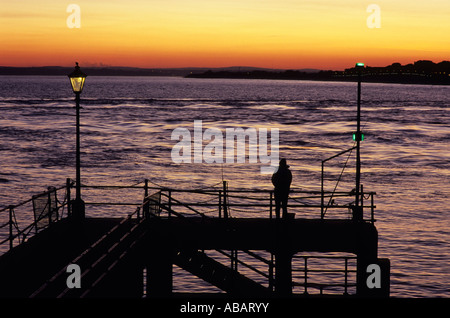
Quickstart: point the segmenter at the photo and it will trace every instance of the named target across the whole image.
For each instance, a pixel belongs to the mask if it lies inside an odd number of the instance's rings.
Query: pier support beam
[[[275,255],[275,292],[280,296],[288,296],[292,295],[292,253],[285,250],[280,250]]]
[[[292,295],[292,257],[294,253],[293,251],[292,244],[291,230],[293,218],[287,218],[285,219],[277,219],[275,224],[275,236],[276,240],[274,253],[275,257],[275,293],[280,296],[288,296]]]
[[[172,295],[173,281],[173,276],[172,278],[173,271],[172,267],[173,261],[173,254],[171,249],[164,245],[156,244],[158,245],[152,248],[150,253],[147,257],[147,268],[146,272],[147,276],[146,283],[146,291],[147,297],[167,297]]]

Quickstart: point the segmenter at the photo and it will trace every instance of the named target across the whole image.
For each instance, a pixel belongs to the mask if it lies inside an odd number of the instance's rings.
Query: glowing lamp
[[[79,94],[82,92],[87,75],[81,71],[79,65],[78,67],[78,63],[76,63],[75,70],[71,73],[68,75],[73,91],[75,94]]]

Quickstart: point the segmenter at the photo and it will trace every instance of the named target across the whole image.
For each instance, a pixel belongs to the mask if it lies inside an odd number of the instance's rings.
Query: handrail
[[[274,273],[274,265],[273,258],[271,261],[267,260],[260,256],[250,251],[246,250],[241,250],[241,251],[254,258],[264,263],[269,266],[269,273],[267,274],[253,266],[248,264],[241,260],[237,256],[237,251],[235,251],[230,254],[220,249],[214,249],[218,252],[227,257],[231,260],[231,267],[235,269],[237,272],[237,264],[240,264],[260,275],[267,279],[269,283],[269,289],[273,289]],[[147,204],[151,202],[158,204],[160,208],[166,210],[169,214],[169,218],[172,213],[173,214],[178,217],[184,218],[184,215],[173,210],[165,204],[160,202],[157,202],[151,199],[151,196],[147,196],[144,200],[142,206],[143,210]],[[207,217],[202,213],[179,201],[171,197],[171,193],[169,190],[169,194],[163,194],[173,206],[172,199],[180,204],[189,208],[197,214],[201,215],[203,217]]]
[[[352,151],[358,147],[356,146],[353,147],[348,149],[340,152],[330,157],[323,160],[322,159],[321,166],[321,219],[323,219],[328,208],[331,202],[333,195],[335,192],[339,183],[340,179],[350,157]],[[340,176],[332,193],[333,193],[326,207],[325,208],[324,197],[324,171],[325,163],[328,161],[347,153],[348,152],[350,152],[349,157],[348,157]]]
[[[200,212],[188,205],[176,199],[175,199],[169,195],[164,193],[161,193],[161,195],[163,195],[168,198],[168,199],[172,201],[172,200],[181,205],[186,207],[197,214],[203,217],[205,217],[205,215],[204,214]],[[172,205],[174,204],[172,203],[171,203]]]
[[[292,287],[300,286],[304,288],[304,294],[308,294],[308,287],[312,287],[320,290],[320,294],[323,295],[323,290],[329,287],[344,287],[343,295],[348,295],[348,288],[356,286],[356,281],[353,283],[349,282],[349,273],[357,273],[356,267],[355,269],[349,269],[349,260],[357,260],[357,256],[344,256],[310,255],[294,255],[292,259],[303,259],[304,261],[303,268],[293,269],[292,270],[293,273],[297,272],[301,272],[305,275],[299,278],[303,278],[303,282],[300,282],[292,280]],[[344,260],[344,269],[312,269],[308,268],[308,259],[323,259]],[[309,279],[308,273],[344,273],[344,278],[343,276],[344,282],[342,283],[324,283],[310,282]],[[352,277],[355,279],[357,277]]]
[[[0,230],[8,225],[9,225],[8,236],[0,242],[0,246],[9,241],[9,249],[14,248],[14,242],[17,238],[19,244],[23,243],[30,234],[33,228],[36,228],[36,234],[40,228],[38,228],[38,224],[43,220],[49,217],[49,223],[43,228],[50,226],[50,224],[56,222],[64,217],[62,213],[57,212],[65,206],[69,206],[68,201],[70,195],[67,191],[69,191],[71,185],[68,179],[66,185],[55,188],[49,187],[49,189],[36,195],[32,196],[32,198],[13,205],[9,205],[9,206],[0,210],[0,213],[8,210],[9,214],[8,221],[0,225]],[[28,204],[34,200],[48,196],[53,193],[55,193],[55,200],[56,208],[47,208],[47,203],[43,210],[46,213],[41,213],[38,218],[34,218],[34,221],[23,228],[20,228],[16,218],[16,209],[25,207]],[[62,203],[57,199],[57,192],[66,188],[66,193],[65,198]],[[56,219],[51,218],[55,213]]]
[[[129,200],[114,203],[112,198],[106,201],[101,199],[102,191],[128,189],[144,190],[145,194],[152,190],[160,191],[167,202],[161,207],[170,215],[173,211],[172,207],[180,207],[187,212],[180,211],[176,213],[187,214],[192,213],[197,216],[205,217],[214,216],[209,213],[217,213],[216,216],[222,217],[222,210],[233,213],[240,213],[239,216],[260,214],[272,218],[272,211],[274,210],[273,189],[227,189],[225,193],[221,187],[213,187],[197,189],[185,189],[149,186],[147,179],[146,181],[131,185],[82,185],[82,187],[94,191],[94,200],[85,202],[86,206],[141,206],[142,202],[133,202]],[[351,210],[354,199],[354,192],[334,191],[316,191],[297,189],[291,189],[288,209],[294,209],[294,212],[299,213],[298,209],[312,209],[321,208],[320,218],[324,219],[324,198],[329,198],[330,202],[325,208],[338,210],[347,209]],[[0,235],[8,235],[1,238],[0,245],[10,241],[10,248],[14,247],[12,241],[19,239],[19,243],[23,242],[30,234],[31,229],[36,226],[36,220],[23,228],[19,226],[15,219],[18,208],[25,209],[34,198],[0,209],[0,214],[9,211],[9,219],[4,223],[0,224]],[[361,206],[370,210],[370,218],[365,219],[365,221],[375,222],[374,213],[374,198],[375,192],[362,192],[361,197]],[[58,186],[54,191],[66,190],[66,202],[58,204],[58,210],[66,206],[69,215],[71,206],[68,202],[70,198],[70,192],[75,183],[68,178],[65,186]],[[315,218],[313,210],[305,210],[308,214]],[[49,191],[45,191],[39,195],[46,195]],[[176,198],[173,194],[179,194],[181,198]],[[332,204],[334,199],[340,203]],[[44,213],[43,218],[49,215]],[[60,218],[66,217],[61,214]],[[349,201],[345,202],[347,196]],[[339,218],[339,213],[335,217]],[[9,230],[5,229],[9,226]]]
[[[241,260],[236,258],[232,255],[225,252],[219,249],[216,249],[216,251],[227,257],[244,266],[266,278],[270,280],[271,279],[273,278],[271,274],[267,274],[265,273],[253,266],[248,264]],[[246,250],[238,250],[244,252],[249,255],[261,261],[270,266],[274,266],[273,262],[268,261],[260,257],[258,258],[253,256],[257,255],[253,253]]]

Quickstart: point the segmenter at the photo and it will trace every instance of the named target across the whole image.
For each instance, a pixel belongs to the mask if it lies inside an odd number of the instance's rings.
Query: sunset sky
[[[0,36],[2,47],[0,51],[0,66],[42,66],[47,65],[70,66],[77,60],[81,66],[98,66],[102,65],[148,67],[194,67],[251,66],[274,68],[296,69],[301,68],[342,69],[353,66],[356,61],[363,61],[370,66],[384,66],[396,62],[407,64],[423,58],[437,62],[450,59],[450,0],[373,0],[369,1],[353,0],[106,0],[38,0],[3,1],[0,10]],[[81,8],[81,28],[68,28],[66,21],[70,14],[65,10],[70,3],[76,4]],[[372,13],[365,11],[370,4],[377,4],[381,10],[381,28],[369,28],[366,21]]]

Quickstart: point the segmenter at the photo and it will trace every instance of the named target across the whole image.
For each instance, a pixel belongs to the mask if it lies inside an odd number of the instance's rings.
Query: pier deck
[[[202,251],[209,250],[261,250],[273,253],[276,260],[274,277],[275,291],[285,295],[292,288],[291,275],[291,257],[298,252],[310,251],[321,252],[346,252],[355,254],[360,260],[377,261],[377,231],[372,223],[347,220],[278,219],[238,218],[230,218],[226,219],[193,217],[183,218],[151,218],[136,220],[138,219],[87,218],[80,224],[67,219],[58,222],[23,244],[0,257],[0,297],[80,297],[110,296],[115,297],[139,297],[144,288],[142,268],[147,268],[147,296],[170,296],[172,292],[172,266],[175,264],[232,294],[246,293],[251,292],[253,296],[270,296],[273,291],[254,282],[242,275],[206,256]],[[123,242],[123,246],[117,254],[90,278],[88,284],[85,279],[81,289],[66,290],[65,281],[69,274],[64,269],[75,260],[83,270],[96,266],[110,255],[104,251],[110,251]],[[92,289],[92,285],[114,265],[120,264],[122,268],[115,274],[104,280],[107,288],[98,283],[98,289]],[[118,261],[130,249],[133,244],[137,246],[130,257],[124,259],[121,265]],[[209,265],[211,272],[222,273],[222,279],[213,278],[207,271]],[[113,238],[114,231],[121,224],[128,227]],[[235,288],[224,283],[227,279],[240,288]],[[113,289],[118,276],[122,277],[121,282]],[[50,281],[54,286],[59,279],[59,287],[51,287]],[[92,245],[99,250],[93,253]],[[126,242],[124,237],[134,237]],[[84,256],[90,253],[90,257]]]
[[[9,221],[0,227],[9,229],[9,235],[2,243],[9,243],[10,250],[0,257],[0,297],[63,298],[126,297],[174,297],[174,271],[175,265],[230,295],[242,297],[288,297],[314,294],[325,295],[338,289],[341,296],[389,296],[389,261],[377,257],[378,239],[374,216],[373,193],[368,193],[369,205],[361,203],[361,208],[370,209],[370,219],[364,219],[362,214],[338,213],[352,208],[347,204],[324,204],[324,198],[331,196],[342,202],[353,193],[297,192],[287,218],[276,218],[273,212],[273,193],[269,191],[235,191],[231,193],[225,188],[192,191],[168,189],[161,189],[149,195],[149,186],[145,183],[143,204],[117,203],[113,205],[136,205],[136,211],[122,218],[87,217],[79,220],[69,209],[63,218],[63,205],[57,205],[55,188],[33,198],[41,199],[42,207],[34,203],[35,222],[22,229],[18,227],[15,218],[16,209],[25,205],[8,206]],[[370,274],[369,265],[378,266],[377,280],[382,282],[379,289],[367,283]],[[65,194],[69,203],[71,184],[68,179]],[[82,287],[67,283],[78,277]],[[315,268],[317,259],[326,268]],[[320,208],[320,215],[306,212]],[[174,196],[174,192],[185,198],[184,202]],[[72,264],[79,268],[78,273],[71,271]],[[124,189],[117,187],[108,187],[108,191]],[[312,200],[321,200],[319,205],[315,204]],[[133,191],[143,187],[132,186]],[[317,275],[325,275],[316,281]]]
[[[161,238],[160,244],[170,244],[180,248],[185,247],[201,249],[233,249],[262,250],[273,251],[282,247],[288,249],[293,253],[300,251],[335,252],[347,252],[357,254],[365,253],[370,257],[377,257],[377,231],[373,223],[361,222],[354,222],[350,220],[334,220],[300,219],[285,220],[254,218],[231,218],[227,219],[209,218],[173,218],[171,219],[158,219],[150,223],[152,236]]]

